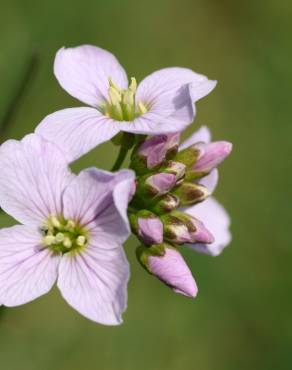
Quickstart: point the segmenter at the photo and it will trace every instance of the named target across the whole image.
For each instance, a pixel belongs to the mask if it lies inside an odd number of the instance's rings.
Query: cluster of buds
[[[137,250],[137,259],[148,272],[157,277],[176,292],[193,298],[197,293],[196,283],[188,267],[179,251],[180,246],[185,244],[203,246],[214,243],[214,236],[201,220],[186,212],[189,207],[205,201],[211,194],[215,187],[208,180],[215,168],[231,153],[232,145],[226,141],[210,142],[195,141],[189,145],[179,146],[180,134],[160,135],[146,138],[135,147],[131,158],[131,167],[137,174],[137,185],[136,192],[129,209],[129,218],[132,230],[141,242]]]

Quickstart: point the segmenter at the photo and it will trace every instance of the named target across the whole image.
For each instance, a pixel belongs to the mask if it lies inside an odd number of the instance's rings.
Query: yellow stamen
[[[144,104],[140,101],[138,104],[138,110],[141,115],[146,113],[147,111],[147,109]]]
[[[85,245],[86,240],[85,236],[81,235],[79,236],[78,236],[76,240],[76,244],[81,247]]]

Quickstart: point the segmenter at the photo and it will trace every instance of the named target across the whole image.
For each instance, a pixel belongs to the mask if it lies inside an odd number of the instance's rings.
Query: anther
[[[65,237],[63,241],[63,243],[64,247],[68,248],[68,249],[72,247],[72,241],[69,239],[71,238]]]
[[[61,226],[61,224],[59,220],[54,216],[52,216],[50,220],[52,224],[55,228],[60,228]]]
[[[68,220],[67,224],[65,226],[65,230],[72,230],[76,227],[76,223],[72,220]]]
[[[138,104],[138,111],[140,115],[147,113],[147,109],[144,104],[140,101]]]
[[[108,93],[109,91],[109,95],[112,105],[116,106],[117,105],[121,102],[121,95],[115,88],[111,87],[110,86]]]
[[[59,232],[58,234],[57,232],[55,239],[57,243],[59,243],[63,242],[63,241],[65,237],[63,233]]]
[[[85,236],[81,235],[79,236],[78,236],[76,240],[76,244],[81,247],[85,245],[86,241],[86,240]]]
[[[129,86],[129,90],[131,90],[135,95],[137,88],[137,83],[135,78],[133,77],[131,77],[131,82]]]
[[[118,92],[122,91],[121,90],[119,86],[114,83],[111,77],[109,77],[109,83],[110,87],[111,87],[117,91]]]
[[[46,237],[45,235],[44,241],[45,245],[50,246],[54,244],[55,244],[55,237],[52,235],[47,235]]]

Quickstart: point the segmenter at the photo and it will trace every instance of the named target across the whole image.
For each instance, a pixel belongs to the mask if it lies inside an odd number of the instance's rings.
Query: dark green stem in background
[[[111,170],[111,171],[115,171],[119,170],[121,166],[125,159],[129,149],[126,147],[121,146],[120,149],[118,156]]]
[[[13,120],[18,108],[20,103],[28,89],[29,85],[36,70],[37,69],[39,60],[37,52],[33,50],[30,55],[26,64],[23,75],[19,84],[5,112],[3,117],[0,122],[0,144],[4,141],[7,131],[11,124]],[[0,213],[2,210],[0,207]]]
[[[38,65],[39,60],[37,52],[33,50],[27,62],[23,75],[19,84],[5,112],[3,117],[0,122],[0,142],[3,142],[7,131],[16,113],[20,103],[24,96],[27,90]]]

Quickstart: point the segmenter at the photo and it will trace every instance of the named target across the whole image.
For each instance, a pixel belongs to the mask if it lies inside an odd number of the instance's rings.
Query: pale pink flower
[[[55,145],[35,135],[27,135],[22,141],[9,140],[0,147],[0,207],[22,224],[0,230],[0,303],[6,306],[17,306],[28,302],[48,292],[56,282],[65,300],[80,313],[91,320],[104,324],[113,325],[121,323],[121,315],[126,308],[127,300],[127,284],[129,276],[129,266],[122,245],[130,233],[127,217],[127,207],[130,195],[133,190],[134,173],[128,170],[121,171],[114,174],[92,168],[83,171],[77,176],[70,172],[63,154]]]
[[[119,131],[148,135],[166,134],[181,131],[192,122],[195,116],[195,102],[208,94],[214,89],[216,82],[189,69],[176,67],[163,69],[153,73],[147,77],[137,86],[136,80],[132,77],[130,84],[123,68],[110,52],[94,46],[84,45],[73,48],[63,48],[59,50],[56,56],[54,68],[55,75],[62,87],[70,94],[91,107],[71,108],[59,111],[48,116],[41,122],[36,131],[45,138],[59,145],[65,153],[70,162],[85,154],[99,144],[113,138]]]

